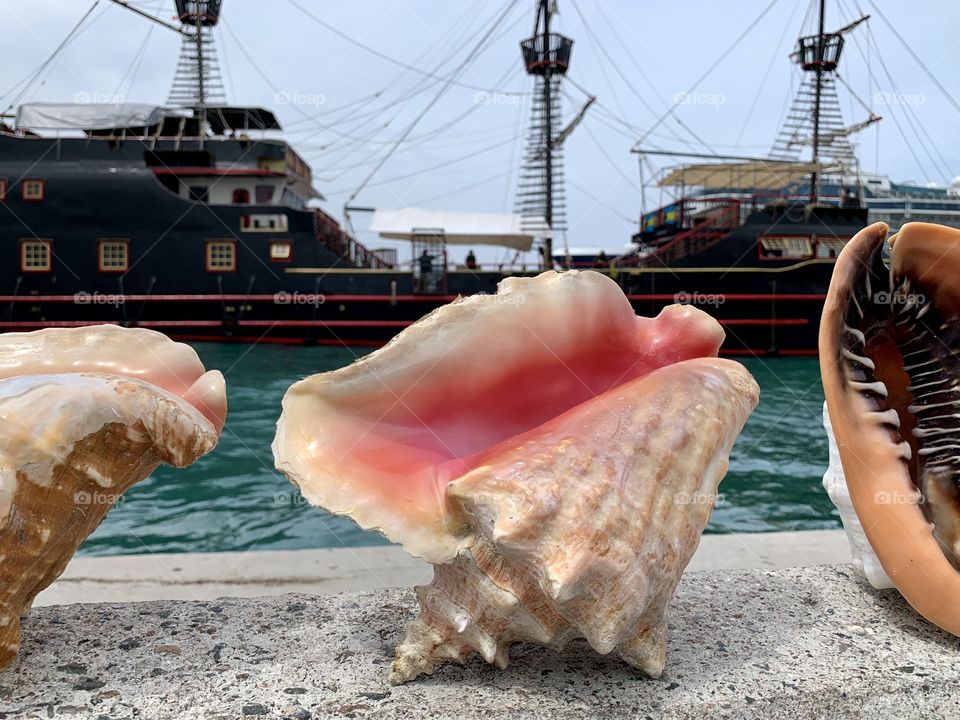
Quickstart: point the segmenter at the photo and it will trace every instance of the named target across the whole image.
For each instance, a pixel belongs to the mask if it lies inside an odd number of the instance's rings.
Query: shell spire
[[[559,649],[570,639],[583,636],[598,654],[615,653],[650,676],[659,676],[664,666],[668,603],[708,521],[735,437],[757,402],[757,387],[742,366],[728,360],[700,359],[673,364],[611,391],[492,451],[486,463],[448,484],[447,495],[452,509],[473,527],[473,543],[450,564],[437,564],[432,585],[416,588],[422,612],[397,650],[390,682],[402,683],[446,660],[462,661],[474,651],[501,668],[507,666],[509,646],[515,642],[534,642]]]

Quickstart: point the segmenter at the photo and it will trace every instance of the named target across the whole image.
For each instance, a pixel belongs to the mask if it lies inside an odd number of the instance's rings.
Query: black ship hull
[[[356,270],[290,284],[272,293],[233,293],[125,294],[110,286],[63,295],[8,295],[0,297],[0,331],[19,331],[100,323],[151,328],[181,340],[227,342],[266,342],[304,344],[380,345],[425,314],[456,298],[458,293],[420,294],[413,292],[411,274]],[[791,268],[771,279],[767,273],[748,274],[707,270],[677,275],[661,272],[619,277],[637,314],[654,315],[667,305],[679,302],[694,305],[718,319],[728,335],[722,351],[727,354],[783,355],[815,355],[817,332],[831,266],[817,265]],[[460,293],[493,292],[503,273],[472,273],[455,283],[451,273],[449,285]],[[645,284],[644,292],[636,292],[628,285]]]
[[[379,345],[422,316],[459,295],[491,293],[506,275],[535,274],[534,269],[437,270],[428,285],[415,273],[391,267],[357,243],[326,214],[278,196],[271,205],[189,196],[202,179],[211,193],[224,183],[256,185],[277,178],[287,187],[304,182],[304,172],[283,141],[225,138],[203,142],[157,138],[62,140],[0,133],[0,177],[6,185],[0,224],[0,332],[108,322],[156,329],[179,339],[204,341]],[[683,221],[647,255],[598,267],[617,281],[639,314],[652,315],[670,303],[690,303],[716,317],[727,331],[726,354],[815,354],[820,316],[836,253],[824,257],[828,238],[841,243],[865,225],[866,210],[822,207],[794,209],[735,200],[694,200]],[[773,235],[808,238],[810,257],[762,255],[762,239]],[[123,268],[103,267],[103,242],[125,245]],[[31,179],[42,181],[41,194],[26,186]],[[210,250],[229,251],[229,263]],[[277,245],[286,248],[282,258],[273,256]]]

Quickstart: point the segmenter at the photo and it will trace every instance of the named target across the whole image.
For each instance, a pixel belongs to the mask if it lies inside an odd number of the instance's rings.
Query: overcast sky
[[[555,26],[575,41],[563,118],[571,118],[585,98],[578,86],[597,96],[599,101],[565,143],[570,246],[624,247],[635,228],[640,205],[638,160],[628,151],[769,6],[771,0],[576,0],[560,0]],[[288,0],[224,0],[224,21],[215,33],[229,101],[276,109],[292,144],[313,166],[316,187],[329,198],[322,207],[339,218],[348,197],[445,84],[356,46],[317,23]],[[523,72],[517,42],[532,32],[534,0],[520,0],[493,32],[481,53],[421,121],[355,200],[355,205],[502,212],[511,211],[532,82]],[[851,34],[840,71],[854,93],[839,87],[846,124],[865,119],[871,110],[886,119],[857,137],[861,167],[889,174],[894,179],[945,184],[960,173],[960,115],[908,53],[868,0],[828,1],[827,29],[848,23],[860,7],[874,18]],[[788,58],[805,16],[812,31],[808,0],[778,0],[726,58],[650,136],[646,145],[679,150],[700,149],[694,135],[718,153],[764,155],[771,145],[800,74]],[[84,30],[22,100],[166,102],[179,50],[179,36],[101,0]],[[507,0],[294,0],[347,36],[395,60],[442,77],[457,69],[507,5]],[[19,93],[6,91],[41,65],[91,5],[93,0],[0,0],[5,68],[0,81],[4,109]],[[960,96],[960,4],[943,0],[875,0],[878,7],[953,98]],[[138,0],[137,5],[172,19],[174,0]],[[647,194],[648,206],[662,199],[656,190]],[[883,48],[884,70],[874,47]],[[384,243],[362,234],[371,246]],[[869,81],[868,66],[880,84]],[[501,254],[488,249],[482,259]],[[356,217],[360,229],[369,219]]]

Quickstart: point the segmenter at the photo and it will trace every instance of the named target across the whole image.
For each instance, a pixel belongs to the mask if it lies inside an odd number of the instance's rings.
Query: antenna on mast
[[[559,130],[560,116],[560,84],[569,67],[573,40],[550,30],[551,15],[556,12],[556,0],[537,0],[537,12],[533,36],[520,42],[526,72],[538,78],[539,87],[533,98],[528,139],[515,205],[516,212],[521,215],[523,229],[543,233],[543,264],[546,269],[552,268],[552,231],[566,229],[565,193],[563,183],[563,159],[562,140]]]
[[[205,121],[206,107],[211,104],[226,104],[226,96],[211,28],[218,24],[223,0],[176,0],[177,14],[184,31],[180,57],[168,100],[169,104],[196,109],[201,122]]]
[[[181,52],[176,72],[168,99],[170,105],[194,109],[199,125],[199,133],[201,145],[206,132],[207,124],[207,107],[211,104],[226,104],[226,96],[211,28],[218,24],[223,0],[175,0],[179,25],[154,16],[130,4],[128,0],[111,0],[116,4],[182,35]]]
[[[871,112],[869,119],[847,127],[843,126],[841,110],[834,82],[844,44],[844,36],[870,17],[866,15],[832,33],[825,32],[825,0],[819,0],[819,10],[817,22],[817,34],[800,37],[791,58],[804,70],[804,76],[787,117],[770,153],[771,158],[779,160],[798,160],[801,148],[808,145],[812,147],[811,162],[821,166],[826,159],[845,168],[856,167],[856,156],[848,136],[882,119]],[[812,203],[816,203],[819,193],[819,173],[815,168],[810,175],[809,197]]]

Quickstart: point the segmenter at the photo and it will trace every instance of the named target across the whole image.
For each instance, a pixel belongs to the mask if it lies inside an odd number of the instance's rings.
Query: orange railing
[[[317,240],[339,257],[347,261],[356,267],[374,269],[392,269],[393,265],[366,247],[342,229],[336,220],[319,209],[315,209],[315,232]]]

